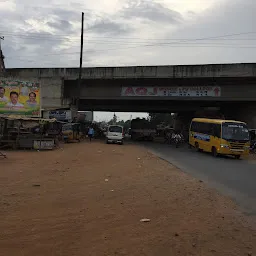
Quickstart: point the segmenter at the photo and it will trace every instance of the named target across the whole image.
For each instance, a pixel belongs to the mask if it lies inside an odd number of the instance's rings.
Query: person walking
[[[88,136],[90,141],[90,143],[94,135],[94,131],[93,127],[89,127]]]

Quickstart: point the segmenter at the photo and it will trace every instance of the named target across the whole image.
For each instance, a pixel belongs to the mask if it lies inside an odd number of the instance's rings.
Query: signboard
[[[54,140],[34,140],[34,146],[33,144],[34,149],[38,149],[36,150],[42,149],[46,150],[53,149],[54,147]]]
[[[93,112],[91,111],[79,111],[77,114],[77,120],[80,121],[85,122],[83,121],[92,122],[93,120]]]
[[[121,96],[130,97],[155,97],[153,96],[162,97],[220,97],[221,95],[221,88],[217,86],[208,86],[176,87],[140,87],[136,86],[132,87],[122,87]]]
[[[0,80],[0,114],[9,114],[22,115],[34,117],[40,117],[40,84],[32,82],[17,80]]]
[[[71,120],[72,119],[71,110],[56,110],[52,111],[49,111],[49,118],[54,118],[59,121]]]

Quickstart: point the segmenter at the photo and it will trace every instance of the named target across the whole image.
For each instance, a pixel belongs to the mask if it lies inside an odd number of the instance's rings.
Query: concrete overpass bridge
[[[232,118],[246,121],[251,126],[256,127],[256,64],[252,63],[247,63],[243,64],[230,64],[167,66],[129,67],[113,67],[83,68],[82,73],[82,83],[79,89],[77,81],[79,69],[73,68],[17,69],[7,69],[7,76],[29,80],[40,80],[42,91],[42,106],[44,109],[66,107],[71,107],[74,98],[80,97],[79,110],[109,111],[166,112],[188,112],[193,113],[203,108],[215,107],[220,108],[227,118]]]

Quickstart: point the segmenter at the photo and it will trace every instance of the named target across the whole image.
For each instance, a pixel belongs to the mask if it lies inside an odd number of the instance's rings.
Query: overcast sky
[[[38,2],[30,0],[0,0],[0,35],[5,37],[2,47],[6,60],[6,68],[29,67],[77,67],[79,63],[81,12],[84,11],[85,17],[84,66],[113,66],[136,65],[162,65],[185,64],[226,63],[241,62],[256,62],[256,31],[254,27],[256,23],[256,0],[135,0],[77,0],[73,1],[61,0],[46,0]],[[106,115],[97,114],[99,116],[106,119]],[[112,118],[112,113],[107,115]],[[125,115],[128,119],[130,114]]]

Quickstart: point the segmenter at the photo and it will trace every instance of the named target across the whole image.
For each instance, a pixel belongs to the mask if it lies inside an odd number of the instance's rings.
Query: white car
[[[124,130],[123,126],[115,125],[110,125],[107,130],[106,138],[106,142],[107,144],[112,143],[117,143],[121,145],[123,144],[124,138]]]

